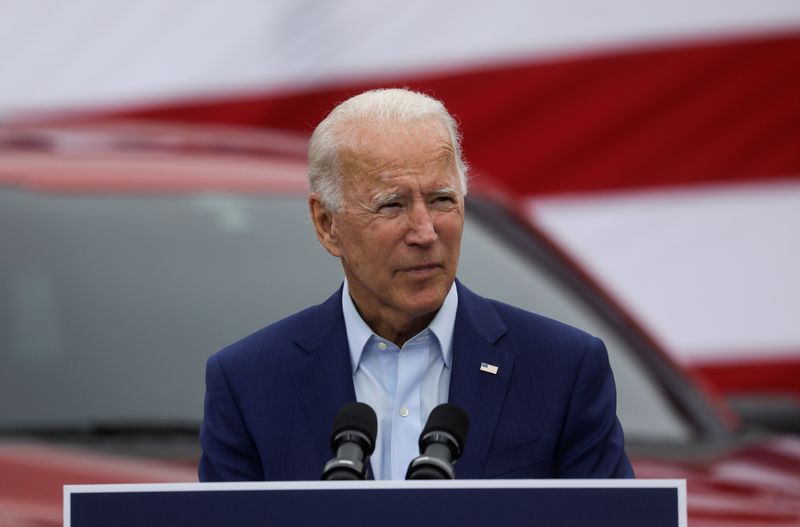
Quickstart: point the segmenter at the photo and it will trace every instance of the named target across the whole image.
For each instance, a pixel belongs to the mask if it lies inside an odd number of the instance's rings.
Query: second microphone
[[[421,455],[412,460],[407,470],[406,479],[455,479],[455,474],[453,464],[461,456],[469,427],[469,420],[467,415],[460,407],[450,404],[442,404],[433,409],[420,436],[419,447]]]

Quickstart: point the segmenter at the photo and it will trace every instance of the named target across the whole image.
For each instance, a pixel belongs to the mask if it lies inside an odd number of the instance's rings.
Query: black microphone
[[[461,455],[469,427],[469,420],[467,415],[460,407],[450,404],[442,404],[433,409],[420,436],[419,445],[421,455],[412,460],[407,470],[406,479],[455,479],[453,464]]]
[[[335,457],[326,463],[321,478],[323,480],[362,480],[366,479],[369,456],[373,453],[377,431],[377,418],[375,412],[369,405],[357,402],[347,404],[341,408],[335,419],[331,439],[331,447]]]

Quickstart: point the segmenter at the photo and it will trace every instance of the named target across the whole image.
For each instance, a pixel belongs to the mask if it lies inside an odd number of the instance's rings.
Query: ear
[[[336,257],[342,256],[339,247],[339,241],[334,223],[333,213],[326,209],[318,195],[312,192],[308,198],[309,211],[315,230],[318,239],[322,246],[332,255]]]

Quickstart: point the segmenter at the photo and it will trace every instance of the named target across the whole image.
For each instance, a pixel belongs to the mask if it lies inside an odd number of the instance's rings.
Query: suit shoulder
[[[601,340],[587,332],[560,321],[495,300],[488,300],[506,326],[507,332],[502,338],[514,349],[531,349],[530,343],[536,343],[535,348],[537,354],[556,357],[561,361],[566,360],[570,357],[574,360],[580,362],[584,354],[588,349],[601,350],[601,354],[605,354],[605,347]]]
[[[548,372],[548,380],[539,382],[543,386],[548,386],[551,391],[573,386],[582,373],[600,379],[609,379],[611,375],[608,353],[602,340],[587,332],[564,323],[499,301],[489,300],[506,327],[506,331],[497,342],[497,346],[512,352],[515,357],[515,363],[522,371],[533,372]]]
[[[489,301],[506,324],[510,330],[526,332],[534,332],[540,335],[552,333],[562,338],[567,337],[583,341],[585,341],[595,338],[590,333],[560,321],[496,300],[489,300]]]
[[[564,323],[497,300],[484,297],[475,293],[459,282],[459,306],[464,308],[464,318],[477,332],[489,341],[503,347],[514,350],[536,349],[537,354],[559,353],[563,356],[571,351],[578,356],[586,349],[593,346],[603,347],[602,342],[588,333]]]
[[[290,349],[294,349],[294,344],[297,339],[313,331],[318,332],[321,325],[330,319],[331,304],[335,301],[336,294],[321,304],[312,306],[272,323],[229,345],[213,355],[209,360],[215,359],[227,365],[249,363],[268,354],[271,359],[278,359]]]

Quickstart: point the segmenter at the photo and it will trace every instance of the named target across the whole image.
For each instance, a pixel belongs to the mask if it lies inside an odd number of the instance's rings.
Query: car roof
[[[248,128],[125,121],[111,122],[53,123],[7,126],[0,130],[0,185],[38,191],[72,192],[173,193],[212,191],[248,192],[274,194],[304,194],[308,189],[305,154],[307,141],[305,137],[289,133]]]

